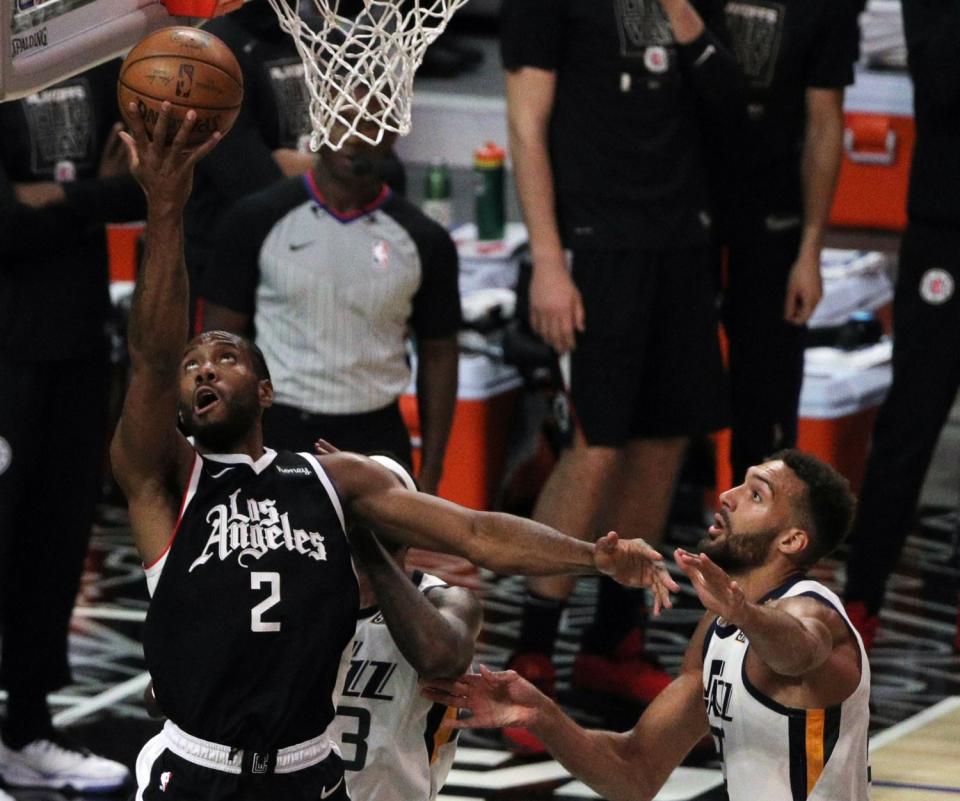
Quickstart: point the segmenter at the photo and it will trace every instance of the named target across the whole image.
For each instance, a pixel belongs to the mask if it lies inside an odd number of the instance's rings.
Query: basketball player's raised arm
[[[708,615],[702,620],[688,646],[680,674],[649,706],[632,730],[624,733],[585,729],[564,713],[554,700],[546,697],[513,671],[494,673],[485,669],[452,682],[437,681],[425,682],[424,696],[431,700],[469,710],[470,717],[452,722],[453,728],[497,728],[509,726],[527,728],[543,741],[551,755],[575,776],[609,801],[643,801],[654,798],[669,776],[691,749],[709,730],[703,699],[702,670],[703,639],[714,615]]]
[[[413,583],[393,558],[388,555],[378,541],[368,530],[357,527],[350,534],[351,549],[376,596],[378,606],[392,638],[403,655],[422,678],[454,678],[469,669],[482,620],[482,610],[475,596],[463,587],[436,586],[425,593]]]
[[[146,251],[144,261],[138,273],[128,328],[128,347],[131,363],[131,377],[122,413],[110,451],[115,475],[128,499],[135,540],[143,558],[149,561],[165,547],[176,516],[176,502],[193,460],[193,450],[175,427],[179,369],[187,334],[188,282],[183,253],[183,210],[190,193],[194,165],[220,139],[218,134],[196,149],[186,150],[185,143],[196,116],[192,110],[169,146],[165,144],[169,122],[169,105],[163,104],[152,141],[148,139],[138,115],[133,114],[132,134],[121,133],[131,159],[131,172],[141,184],[147,199]]]
[[[658,562],[663,558],[640,539],[618,540],[615,534],[608,534],[595,544],[582,542],[544,525],[508,514],[470,510],[443,499],[399,488],[391,472],[369,459],[350,453],[333,453],[319,458],[333,483],[349,517],[369,526],[383,536],[400,543],[461,556],[477,564],[502,574],[549,575],[603,573],[628,586],[654,589],[656,608],[669,605],[669,591],[677,591],[677,586]]]
[[[678,548],[675,559],[689,579],[705,607],[741,629],[750,643],[751,652],[773,672],[784,676],[803,677],[827,665],[834,683],[849,685],[852,691],[859,680],[858,650],[852,647],[837,648],[844,643],[852,644],[846,625],[838,613],[819,601],[803,596],[791,597],[774,604],[757,604],[746,599],[743,589],[706,555],[692,555]]]

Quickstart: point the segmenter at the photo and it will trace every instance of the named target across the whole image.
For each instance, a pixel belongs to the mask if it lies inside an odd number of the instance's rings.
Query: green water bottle
[[[449,168],[445,162],[435,162],[427,172],[425,181],[424,198],[422,209],[425,214],[449,230],[453,224],[452,192],[451,188],[452,182]]]
[[[474,153],[475,195],[475,217],[478,241],[503,240],[505,225],[504,169],[505,151],[492,142],[488,142]]]

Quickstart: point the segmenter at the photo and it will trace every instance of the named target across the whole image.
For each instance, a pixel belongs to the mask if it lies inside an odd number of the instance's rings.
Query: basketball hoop
[[[371,144],[377,145],[388,131],[403,136],[409,132],[414,75],[422,61],[425,50],[442,33],[453,14],[467,0],[363,0],[363,9],[353,18],[340,13],[341,0],[312,0],[313,7],[303,16],[300,8],[301,0],[269,0],[284,30],[292,36],[304,65],[305,79],[310,95],[309,111],[313,130],[309,147],[315,151],[325,145],[337,151],[346,139],[354,135]]]

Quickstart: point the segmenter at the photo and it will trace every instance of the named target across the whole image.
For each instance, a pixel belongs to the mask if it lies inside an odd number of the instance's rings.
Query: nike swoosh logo
[[[290,243],[289,248],[290,251],[295,252],[301,250],[314,244],[316,240],[310,240],[310,241],[299,243]]]
[[[222,470],[215,474],[211,473],[211,478],[217,479],[222,476],[227,472],[235,468],[231,466],[222,469]]]
[[[342,775],[340,779],[329,791],[324,787],[321,791],[320,798],[325,799],[331,796],[340,786],[344,782],[344,778]]]

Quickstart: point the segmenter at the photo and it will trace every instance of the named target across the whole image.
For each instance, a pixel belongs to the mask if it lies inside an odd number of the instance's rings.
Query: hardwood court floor
[[[878,801],[933,801],[960,796],[960,698],[960,658],[950,649],[955,629],[958,570],[951,560],[955,517],[933,508],[925,511],[891,586],[882,631],[871,659],[874,680],[872,698],[874,797]],[[140,747],[161,725],[148,717],[140,699],[147,680],[139,638],[148,603],[142,572],[126,528],[101,526],[95,530],[72,630],[71,653],[76,683],[52,696],[56,722],[87,746],[132,766]],[[597,797],[550,759],[520,759],[505,751],[496,733],[469,733],[462,740],[457,762],[441,798],[445,801],[532,801]],[[562,622],[556,657],[560,701],[576,718],[588,725],[627,729],[641,711],[619,701],[580,693],[570,686],[571,667],[583,629],[592,619],[596,586],[592,580],[581,580]],[[503,665],[518,634],[522,580],[486,578],[484,630],[476,659],[495,668]],[[674,672],[701,611],[693,593],[687,589],[678,597],[676,607],[650,626],[646,647]],[[659,801],[719,801],[724,798],[720,773],[710,751],[695,752],[689,763],[674,774]],[[817,576],[835,587],[843,583],[843,561],[834,559]],[[687,546],[700,537],[699,529],[674,525],[669,542]],[[64,795],[55,792],[15,791],[17,801],[63,801]]]

